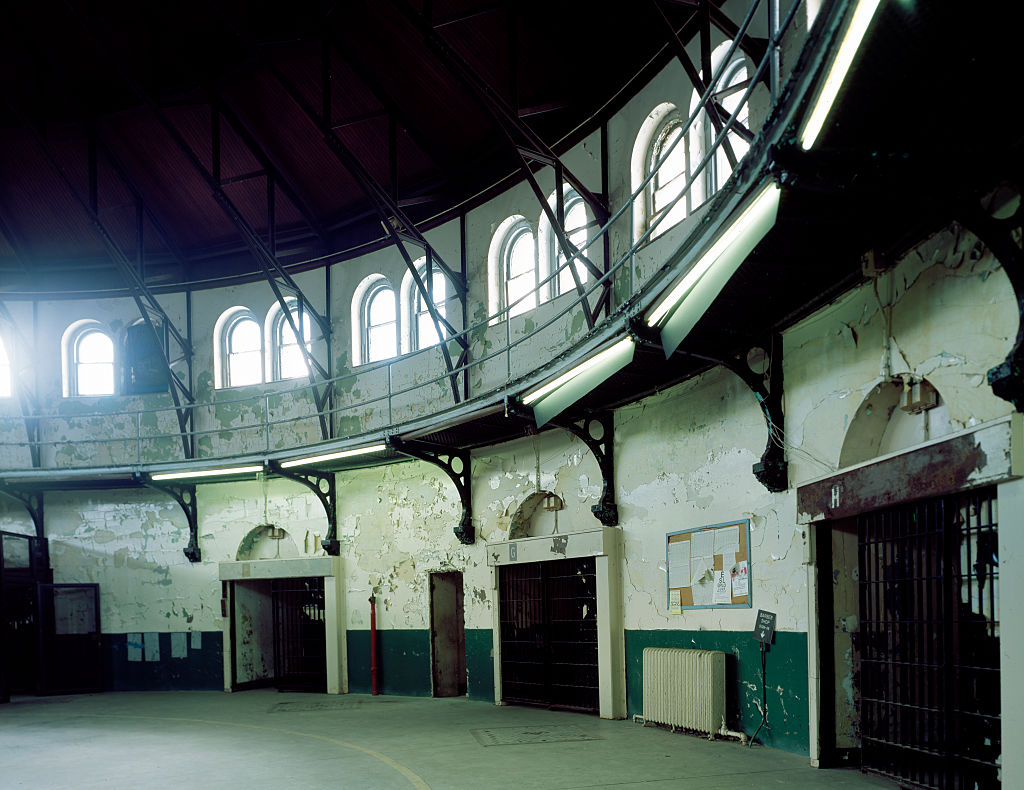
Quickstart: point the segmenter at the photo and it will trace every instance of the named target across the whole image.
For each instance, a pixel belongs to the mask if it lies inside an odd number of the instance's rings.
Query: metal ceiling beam
[[[311,123],[321,131],[325,144],[356,180],[374,206],[383,228],[400,253],[413,279],[418,293],[423,297],[439,340],[439,345],[449,376],[453,397],[457,404],[462,400],[456,369],[463,367],[453,363],[447,342],[452,338],[462,347],[464,359],[468,351],[468,342],[452,324],[439,314],[432,298],[432,284],[428,289],[407,248],[410,244],[422,249],[426,255],[428,270],[437,264],[462,300],[467,290],[464,277],[451,269],[397,204],[390,192],[380,185],[332,129],[329,116],[330,108],[328,93],[324,91],[322,111],[318,111],[279,69],[270,64],[271,72]],[[329,76],[329,69],[325,64],[325,73]],[[330,54],[325,49],[325,60]]]
[[[708,11],[711,24],[731,40],[735,40],[739,34],[740,27],[714,3],[708,3]],[[767,40],[745,34],[740,39],[739,48],[755,63],[759,63],[765,56],[768,46]],[[706,0],[661,0],[667,2],[691,8],[699,8]],[[761,79],[768,80],[767,75]]]
[[[93,205],[98,191],[94,178],[89,179],[90,198],[83,196],[43,136],[29,118],[8,102],[9,107],[32,137],[54,171],[88,218],[94,230],[100,238],[110,258],[126,283],[144,321],[151,331],[168,375],[169,387],[176,413],[185,457],[192,458],[194,453],[193,414],[191,405],[195,402],[191,387],[192,369],[192,349],[190,340],[180,333],[148,288],[130,257],[126,254],[103,223]],[[178,346],[181,355],[172,360],[167,346],[156,326],[158,322]],[[173,366],[183,361],[187,367],[187,384]],[[90,175],[95,176],[95,170]]]
[[[135,95],[148,106],[177,147],[211,191],[212,196],[232,223],[255,259],[271,288],[286,320],[296,339],[306,365],[323,439],[329,439],[333,432],[332,420],[328,419],[333,388],[329,382],[321,390],[317,377],[329,380],[331,331],[329,324],[315,309],[305,295],[280,264],[273,252],[251,226],[224,191],[217,178],[206,166],[163,110],[159,103],[128,74],[114,58],[114,49],[95,28],[90,21],[69,2],[68,6],[99,52]],[[297,299],[300,315],[307,314],[314,319],[328,347],[328,361],[326,366],[322,365],[303,341],[304,336],[293,315],[285,296],[286,292]],[[214,168],[219,171],[219,144],[214,132],[210,147],[215,149]],[[214,121],[219,119],[221,112],[214,110]]]
[[[601,226],[610,216],[605,200],[594,194],[567,168],[545,142],[522,121],[517,110],[510,105],[473,70],[463,57],[438,34],[428,18],[418,12],[404,0],[393,0],[394,4],[420,33],[443,64],[489,112],[515,151],[521,170],[538,200],[555,236],[573,278],[576,292],[589,330],[595,326],[594,311],[585,297],[586,291],[574,264],[578,258],[597,279],[605,273],[591,261],[569,240],[564,227],[564,186],[566,182],[577,192],[590,208]],[[533,172],[533,163],[552,167],[555,172],[556,209],[552,210]],[[607,282],[603,287],[606,292],[610,289],[612,283]]]

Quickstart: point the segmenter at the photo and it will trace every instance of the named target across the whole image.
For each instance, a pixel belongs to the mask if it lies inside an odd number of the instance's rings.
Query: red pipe
[[[377,644],[376,627],[375,602],[375,596],[371,595],[369,599],[370,607],[370,655],[371,695],[379,695],[378,680]]]

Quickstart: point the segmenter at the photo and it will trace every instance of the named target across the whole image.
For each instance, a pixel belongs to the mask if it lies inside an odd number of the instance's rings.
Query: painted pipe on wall
[[[377,642],[376,631],[375,600],[375,595],[369,596],[370,610],[370,664],[371,686],[371,695],[379,695],[378,676]]]

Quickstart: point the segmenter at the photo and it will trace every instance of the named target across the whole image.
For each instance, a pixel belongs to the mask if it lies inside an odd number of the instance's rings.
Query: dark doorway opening
[[[40,643],[39,682],[40,694],[62,694],[96,692],[102,690],[102,659],[99,614],[99,584],[39,584],[38,591]]]
[[[860,639],[860,724],[862,769],[891,779],[905,787],[947,790],[998,788],[1001,747],[997,519],[996,490],[987,489],[903,505],[858,516]]]
[[[275,684],[281,691],[326,692],[326,643],[324,577],[274,579],[271,584],[271,600],[273,616]]]
[[[599,689],[596,578],[594,557],[501,566],[499,575],[501,647],[502,699],[506,702],[538,705],[597,713],[599,709]]]
[[[435,697],[464,696],[467,692],[463,587],[463,575],[459,572],[430,573],[430,610],[433,693]]]

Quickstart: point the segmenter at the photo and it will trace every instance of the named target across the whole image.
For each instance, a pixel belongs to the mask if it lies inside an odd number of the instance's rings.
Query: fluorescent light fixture
[[[809,150],[814,144],[822,129],[877,8],[882,0],[859,0],[833,60],[827,76],[818,94],[813,107],[805,122],[800,135],[800,145],[805,150]]]
[[[780,197],[780,188],[776,182],[772,182],[762,189],[711,247],[703,254],[665,298],[656,307],[647,318],[647,324],[652,327],[662,322],[677,305],[684,301],[695,287],[713,267],[723,268],[737,257],[735,248],[740,247],[746,250],[729,273],[729,277],[774,223]],[[763,226],[770,215],[771,223],[757,237],[753,244],[749,244],[749,237]]]
[[[635,341],[631,336],[627,336],[582,362],[550,382],[524,395],[521,401],[526,405],[532,405],[537,426],[542,426],[552,418],[567,408],[625,366],[632,360],[635,350]]]
[[[302,458],[288,460],[279,464],[283,468],[288,468],[353,457],[368,454],[382,452],[386,451],[386,445],[382,444],[378,444],[369,446]]]
[[[165,480],[188,479],[257,473],[264,471],[262,465],[246,466],[214,469],[196,470],[151,474],[151,479],[155,481]]]

